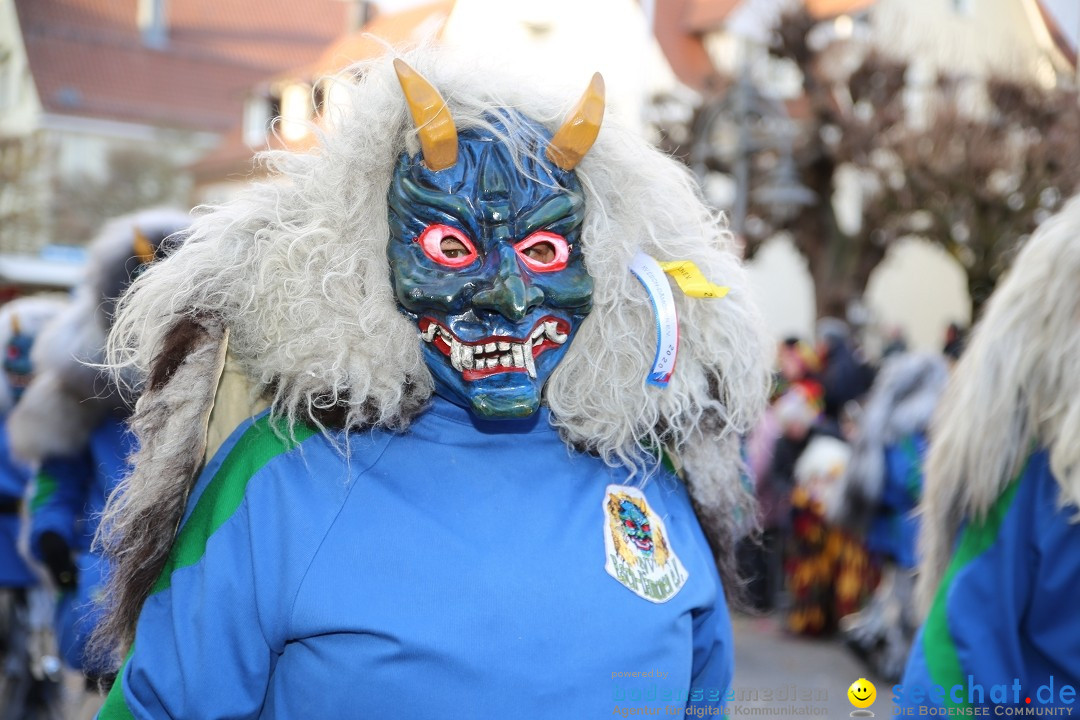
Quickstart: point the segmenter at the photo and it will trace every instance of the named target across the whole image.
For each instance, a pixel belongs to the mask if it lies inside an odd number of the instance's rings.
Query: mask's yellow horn
[[[605,87],[603,79],[599,73],[595,73],[585,92],[566,120],[553,137],[546,151],[548,159],[563,170],[571,170],[577,166],[596,140],[605,111]]]
[[[445,101],[436,89],[421,75],[402,60],[394,59],[394,66],[418,134],[425,165],[431,170],[436,171],[451,167],[456,163],[458,152],[458,136],[452,117]]]
[[[133,248],[134,254],[141,263],[146,264],[152,262],[155,258],[155,248],[141,230],[136,226],[134,229],[134,235]]]

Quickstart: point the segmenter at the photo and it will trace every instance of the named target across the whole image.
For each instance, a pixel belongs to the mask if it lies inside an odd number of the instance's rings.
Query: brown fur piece
[[[106,616],[96,629],[91,644],[92,651],[116,664],[133,641],[135,624],[142,606],[166,562],[192,486],[202,464],[205,449],[207,424],[225,357],[228,333],[218,319],[206,316],[181,318],[165,337],[151,369],[145,393],[140,397],[130,423],[140,445],[132,459],[133,471],[110,497],[97,539],[113,567],[106,591]]]

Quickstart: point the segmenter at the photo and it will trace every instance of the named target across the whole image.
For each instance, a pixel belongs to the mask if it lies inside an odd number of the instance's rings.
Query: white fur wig
[[[965,520],[983,517],[1022,467],[1034,446],[1048,447],[1051,469],[1060,484],[1060,506],[1080,506],[1080,375],[1077,371],[1080,355],[1080,200],[1073,198],[1062,211],[1044,223],[1022,249],[1010,271],[991,297],[947,388],[931,429],[931,447],[925,474],[919,591],[920,606],[928,610],[952,555],[957,532]]]
[[[103,362],[106,336],[110,325],[114,300],[125,290],[135,254],[135,228],[152,243],[187,226],[191,220],[186,214],[166,209],[153,209],[118,218],[108,222],[89,247],[87,269],[84,280],[76,287],[73,300],[44,330],[34,346],[32,356],[36,375],[10,419],[8,426],[14,453],[28,462],[38,463],[45,457],[75,453],[85,445],[90,433],[107,412],[121,404],[113,386],[97,367]]]
[[[873,386],[862,417],[844,480],[844,500],[840,508],[841,517],[835,519],[849,526],[857,526],[868,521],[884,490],[885,470],[884,449],[914,433],[927,431],[948,378],[948,367],[943,355],[912,353],[890,358],[882,368]]]
[[[67,304],[63,297],[43,295],[19,298],[11,301],[0,307],[0,351],[7,347],[17,327],[20,333],[35,339],[39,336],[43,329]],[[7,413],[12,409],[15,403],[10,381],[6,373],[0,373],[0,413]]]
[[[323,427],[331,410],[338,426],[402,428],[421,410],[434,389],[415,326],[398,311],[388,269],[388,189],[397,156],[418,146],[400,86],[388,58],[352,69],[359,83],[342,83],[350,102],[312,154],[270,154],[266,158],[278,177],[251,185],[237,199],[198,217],[183,248],[139,278],[121,302],[108,356],[114,371],[153,379],[155,364],[181,365],[162,352],[177,326],[194,323],[216,337],[228,330],[230,354],[279,417]],[[752,500],[740,482],[739,436],[753,428],[764,407],[769,378],[769,349],[730,235],[704,204],[691,173],[608,116],[598,138],[576,171],[587,198],[581,245],[594,283],[593,309],[544,389],[554,423],[569,443],[646,476],[652,459],[644,448],[666,446],[681,456],[705,527],[729,550],[738,519],[751,516]],[[582,89],[547,96],[519,78],[503,77],[441,50],[411,53],[406,59],[445,96],[457,128],[490,125],[490,114],[512,109],[555,130]],[[639,249],[661,260],[692,259],[710,280],[732,288],[726,299],[688,299],[676,287],[681,343],[675,376],[666,390],[645,384],[655,350],[654,321],[648,297],[627,267]],[[114,539],[128,536],[157,508],[172,506],[175,517],[156,520],[157,531],[178,519],[187,478],[143,477],[138,464],[124,492],[111,503],[104,526]],[[183,401],[163,391],[142,398],[134,421],[153,404]]]

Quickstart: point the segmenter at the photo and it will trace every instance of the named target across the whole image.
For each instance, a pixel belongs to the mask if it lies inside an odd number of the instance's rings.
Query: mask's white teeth
[[[533,353],[531,347],[526,347],[523,354],[524,366],[531,378],[535,379],[537,376]]]
[[[508,353],[501,355],[498,359],[499,365],[503,367],[510,367],[512,364],[512,356]]]
[[[451,350],[450,359],[452,367],[456,370],[460,372],[462,371],[462,344],[457,340],[451,337]]]
[[[460,358],[461,366],[465,369],[474,369],[474,360],[473,347],[465,344],[460,344]]]
[[[517,367],[524,367],[524,356],[527,351],[531,356],[531,347],[527,349],[520,343],[514,343],[512,346],[513,365]]]
[[[491,369],[495,368],[498,364],[498,359],[494,357],[488,357],[485,361],[487,369]]]
[[[497,344],[498,350],[504,352],[510,350],[510,343],[505,341],[499,341]]]
[[[530,337],[530,339],[535,340],[538,338],[542,338],[545,332],[545,326],[542,324],[535,328]]]
[[[421,338],[426,342],[432,342],[435,335],[438,330],[438,325],[434,323],[430,323],[425,331],[421,333]]]
[[[484,353],[492,353],[496,351],[497,347],[495,342],[488,342],[484,347]]]
[[[545,336],[549,339],[558,344],[562,344],[566,342],[568,335],[558,332],[557,325],[555,322],[544,322]]]

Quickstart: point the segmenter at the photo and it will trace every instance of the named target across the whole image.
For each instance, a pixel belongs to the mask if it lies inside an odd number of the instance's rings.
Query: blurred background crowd
[[[607,81],[609,107],[660,148],[686,163],[711,205],[725,212],[750,268],[759,304],[778,343],[773,404],[745,449],[763,530],[740,549],[747,611],[772,616],[781,635],[839,638],[876,678],[897,677],[913,633],[910,598],[926,427],[966,332],[1027,236],[1075,192],[1080,173],[1077,43],[1080,5],[1071,0],[344,0],[0,0],[0,300],[11,305],[1,321],[8,412],[26,384],[39,307],[8,302],[32,298],[58,309],[73,292],[87,297],[88,246],[109,220],[155,206],[180,210],[225,201],[270,172],[256,158],[264,150],[306,151],[317,145],[319,127],[332,127],[351,63],[427,42],[478,50],[540,82],[579,89],[597,69]],[[0,454],[0,569],[29,560],[0,579],[0,718],[77,717],[83,697],[78,654],[65,653],[52,617],[75,587],[94,507],[85,493],[107,491],[105,479],[84,479],[71,514],[80,534],[35,543],[30,527],[64,484],[8,455],[5,439]],[[162,235],[139,230],[119,241],[125,250],[112,259],[126,278],[153,258]]]

